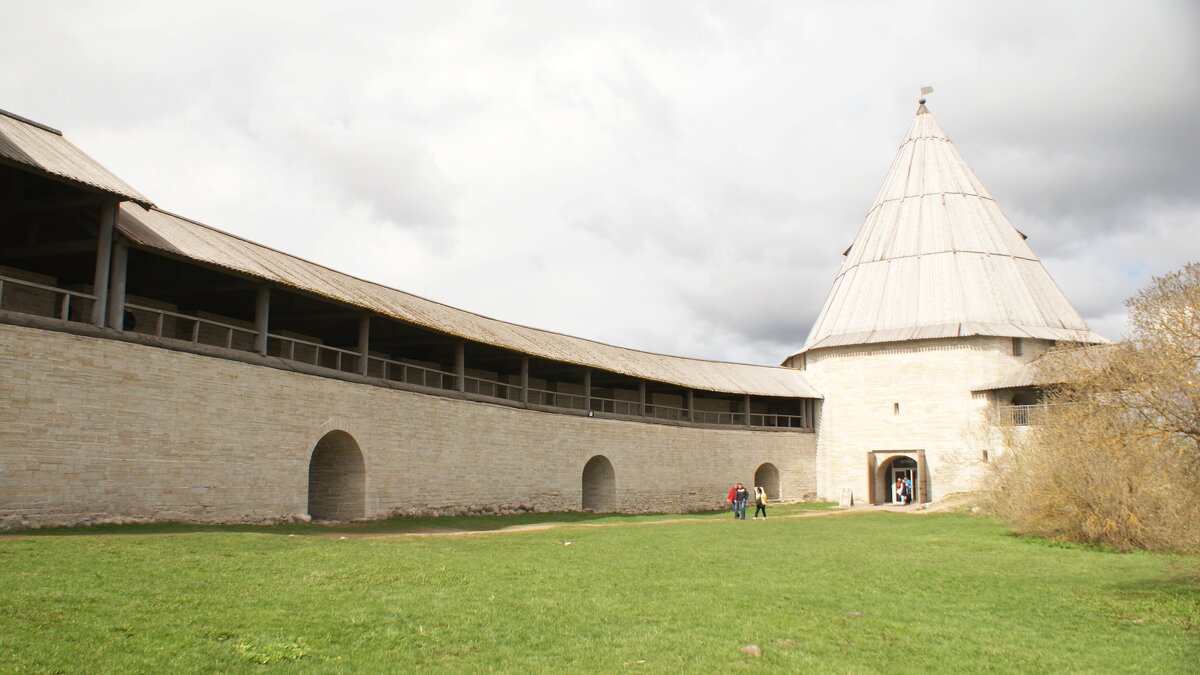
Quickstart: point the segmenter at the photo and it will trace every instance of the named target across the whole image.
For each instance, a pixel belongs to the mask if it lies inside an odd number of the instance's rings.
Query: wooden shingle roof
[[[589,340],[488,318],[333,270],[162,210],[123,205],[116,228],[136,244],[227,269],[333,300],[440,332],[533,356],[705,391],[784,397],[821,398],[820,394],[809,385],[800,371],[782,367],[733,363],[659,354],[614,346]]]
[[[922,102],[880,190],[837,275],[823,307],[800,352],[822,347],[976,335],[1026,337],[1100,344],[1109,340],[1092,332],[999,207]]]
[[[15,165],[90,189],[98,190],[123,200],[132,201],[146,207],[152,206],[151,201],[67,140],[60,131],[0,109],[0,161]]]

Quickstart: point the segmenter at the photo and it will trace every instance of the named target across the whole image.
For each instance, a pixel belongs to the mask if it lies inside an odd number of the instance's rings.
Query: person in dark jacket
[[[749,498],[749,492],[741,483],[737,483],[733,491],[732,496],[733,509],[735,519],[745,519],[745,508],[746,502]]]

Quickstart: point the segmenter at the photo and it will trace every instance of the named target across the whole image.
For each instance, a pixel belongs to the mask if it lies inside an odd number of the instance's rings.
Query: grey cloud
[[[1099,330],[1121,324],[1123,299],[1154,276],[1200,256],[1200,74],[1200,6],[1186,1],[1079,3],[1013,0],[1002,4],[857,2],[815,6],[790,2],[503,2],[395,3],[346,8],[317,2],[235,3],[94,2],[13,4],[0,27],[0,73],[7,85],[2,107],[57,126],[135,185],[166,185],[173,199],[197,185],[184,214],[206,218],[209,207],[230,219],[211,223],[296,253],[319,236],[368,237],[384,229],[395,237],[369,255],[412,261],[414,287],[503,320],[532,316],[539,325],[644,349],[774,363],[804,340],[914,112],[917,87],[931,83],[930,108],[1076,306]],[[563,263],[584,259],[586,272]],[[676,323],[649,326],[660,315]]]
[[[315,123],[288,126],[270,132],[276,149],[296,162],[302,162],[320,175],[324,189],[339,191],[352,203],[364,205],[379,219],[404,229],[444,228],[455,224],[454,207],[458,191],[441,171],[426,145],[398,125],[387,120],[360,119],[350,123]]]

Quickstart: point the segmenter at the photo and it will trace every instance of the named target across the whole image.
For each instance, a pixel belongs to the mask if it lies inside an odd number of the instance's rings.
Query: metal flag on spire
[[[923,96],[934,92],[933,87],[925,86],[920,89],[920,95]]]

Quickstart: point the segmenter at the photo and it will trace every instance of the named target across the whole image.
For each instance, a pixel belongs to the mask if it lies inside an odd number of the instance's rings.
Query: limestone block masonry
[[[204,522],[265,522],[307,512],[310,462],[315,446],[330,431],[341,430],[353,438],[362,452],[366,474],[365,516],[375,518],[418,510],[510,505],[542,510],[581,509],[583,467],[595,455],[607,456],[615,470],[617,507],[624,512],[684,511],[721,506],[732,482],[750,483],[757,468],[768,461],[779,468],[782,498],[798,498],[816,493],[814,433],[701,428],[566,415],[383,388],[128,342],[4,324],[0,338],[0,527],[20,527],[87,523],[126,518]]]
[[[807,353],[806,377],[824,395],[818,427],[819,447],[817,494],[836,501],[844,488],[851,488],[856,502],[883,501],[885,488],[877,480],[876,495],[869,496],[868,453],[926,451],[929,497],[934,501],[952,493],[976,489],[986,466],[984,450],[994,457],[996,443],[988,418],[988,396],[972,391],[1046,352],[1047,342],[1031,339],[1022,355],[1014,357],[1012,338],[977,336],[958,338],[920,340],[872,345],[854,345],[813,350]]]

